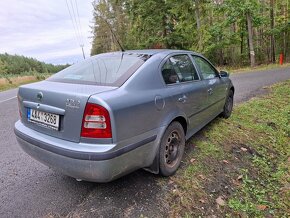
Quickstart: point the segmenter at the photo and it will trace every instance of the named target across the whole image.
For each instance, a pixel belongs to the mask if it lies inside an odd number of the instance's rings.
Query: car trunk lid
[[[79,142],[83,115],[86,104],[91,95],[115,89],[118,87],[90,85],[80,84],[65,83],[45,81],[35,83],[22,86],[19,88],[18,97],[20,101],[21,121],[30,128],[42,133],[59,138],[75,142]],[[42,124],[37,121],[32,120],[31,109],[53,114],[58,115],[59,119],[59,127],[49,128],[52,127],[45,124]]]

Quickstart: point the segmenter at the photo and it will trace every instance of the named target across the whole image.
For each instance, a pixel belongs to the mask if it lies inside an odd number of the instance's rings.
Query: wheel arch
[[[175,122],[175,121],[180,123],[182,125],[184,132],[185,137],[188,129],[188,123],[184,116],[180,115],[176,115],[176,116],[171,118],[170,121],[171,122],[168,122],[164,131],[163,133],[162,131],[162,137],[165,131],[171,123]],[[145,170],[155,174],[158,174],[159,172],[159,153],[160,145],[159,143],[159,147],[156,153],[156,155],[152,164],[148,167],[144,168]]]
[[[175,118],[168,124],[168,126],[172,123],[176,121],[177,122],[178,122],[182,125],[184,132],[185,136],[186,135],[188,126],[188,124],[186,120],[183,116],[179,116]]]
[[[231,85],[230,90],[234,92],[232,93],[235,93],[235,89],[233,85],[232,87]]]

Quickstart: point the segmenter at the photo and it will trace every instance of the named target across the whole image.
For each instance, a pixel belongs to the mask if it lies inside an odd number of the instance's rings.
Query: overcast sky
[[[0,53],[6,52],[10,54],[17,54],[32,57],[45,62],[54,64],[75,63],[83,59],[81,49],[77,41],[74,29],[67,6],[66,0],[1,0],[0,3]],[[90,26],[92,25],[93,13],[92,0],[71,0],[67,0],[70,8],[73,1],[75,10],[76,13],[75,1],[77,1],[78,9],[83,36],[85,55],[89,57],[91,46],[91,41],[90,37],[92,36]]]

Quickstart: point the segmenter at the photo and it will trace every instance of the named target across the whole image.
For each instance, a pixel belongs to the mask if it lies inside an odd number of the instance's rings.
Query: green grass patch
[[[290,200],[290,127],[289,123],[290,117],[290,80],[268,88],[271,93],[260,98],[255,98],[235,108],[231,118],[226,120],[219,118],[215,120],[188,142],[188,148],[181,169],[170,180],[162,183],[168,190],[167,199],[171,207],[170,215],[174,217],[178,216],[187,217],[210,216],[214,215],[218,217],[289,217]]]

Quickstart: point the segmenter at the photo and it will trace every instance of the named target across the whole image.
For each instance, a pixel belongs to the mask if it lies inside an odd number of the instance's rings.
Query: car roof
[[[166,56],[173,53],[183,53],[194,54],[201,55],[197,53],[192,51],[186,50],[168,49],[141,49],[139,50],[125,50],[124,53],[127,54],[137,54],[144,55],[153,56],[157,54],[159,54],[163,56]],[[114,51],[112,52],[102,53],[92,56],[92,58],[102,55],[104,55],[119,54],[123,52],[121,51]]]
[[[183,50],[169,49],[143,49],[139,50],[125,50],[126,53],[134,53],[139,54],[154,55],[159,53],[168,54],[175,52],[180,52],[191,53],[195,53],[195,52],[187,50]]]

